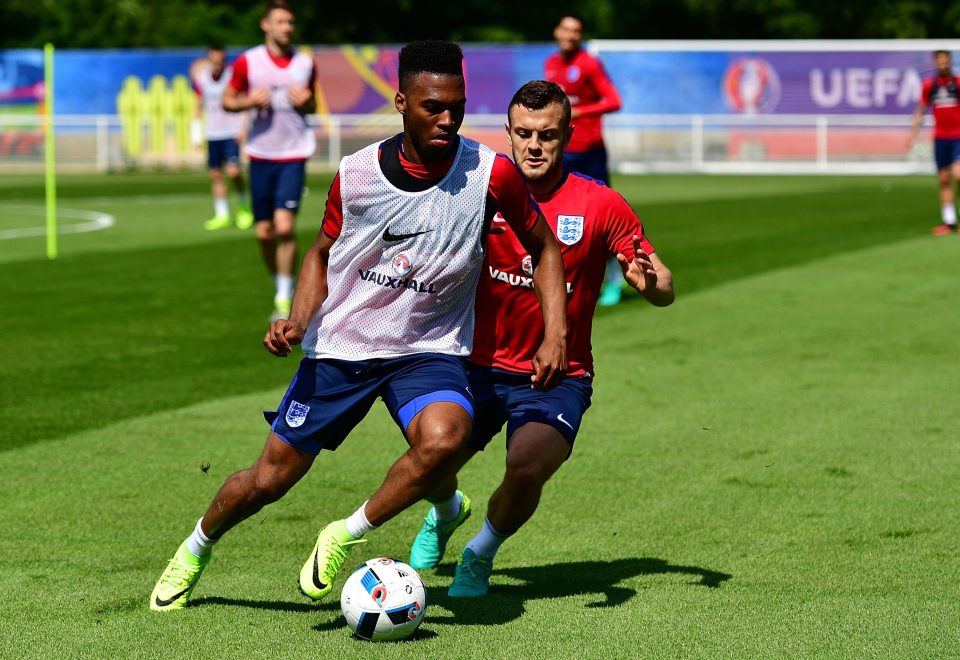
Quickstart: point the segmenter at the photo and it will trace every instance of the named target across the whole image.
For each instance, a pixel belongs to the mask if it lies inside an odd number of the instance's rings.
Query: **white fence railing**
[[[929,116],[916,146],[907,149],[910,116],[866,115],[699,115],[693,116],[612,114],[604,121],[611,168],[619,173],[662,172],[822,174],[903,174],[932,172]],[[57,167],[62,171],[115,171],[136,168],[198,169],[205,166],[205,156],[201,146],[177,151],[171,126],[165,144],[151,146],[135,157],[125,153],[122,124],[118,116],[57,116],[55,120]],[[401,130],[400,116],[393,114],[375,115],[336,115],[311,117],[319,145],[312,161],[320,167],[336,168],[342,156]],[[0,115],[0,171],[35,171],[43,167],[43,117],[34,115]],[[502,115],[467,115],[462,132],[500,151],[507,150]],[[143,126],[144,137],[150,128]]]

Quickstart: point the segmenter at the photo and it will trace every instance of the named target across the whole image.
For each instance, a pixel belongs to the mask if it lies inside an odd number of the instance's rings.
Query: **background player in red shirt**
[[[957,232],[957,216],[954,203],[953,180],[960,180],[960,84],[952,69],[952,59],[949,51],[939,50],[933,53],[937,74],[923,81],[921,97],[914,114],[911,132],[908,142],[908,148],[912,146],[920,127],[927,108],[931,106],[935,123],[934,134],[934,146],[936,166],[938,171],[942,223],[933,229],[934,235],[945,235]]]
[[[553,33],[560,50],[545,61],[545,79],[559,85],[571,100],[573,124],[576,128],[569,145],[564,151],[564,164],[568,170],[579,172],[609,185],[610,180],[607,162],[607,154],[602,133],[602,115],[620,110],[622,100],[600,61],[582,49],[584,23],[582,18],[573,12],[563,15]],[[599,301],[601,305],[617,305],[621,296],[621,278],[619,268],[615,260],[610,260],[607,267],[606,282]]]
[[[249,121],[245,150],[250,162],[250,180],[252,209],[256,223],[255,230],[264,262],[275,281],[274,309],[270,320],[289,317],[297,255],[295,222],[305,181],[306,163],[315,150],[315,136],[305,117],[317,110],[314,91],[315,69],[312,56],[295,50],[292,42],[295,23],[294,7],[285,0],[268,0],[260,25],[265,35],[264,44],[246,51],[234,61],[232,78],[223,96],[223,109],[232,112],[247,112]]]
[[[665,306],[674,302],[673,277],[645,237],[641,223],[625,199],[602,183],[566,169],[561,158],[573,131],[569,101],[557,84],[535,80],[521,87],[510,102],[507,129],[512,152],[530,190],[561,245],[568,290],[568,369],[562,382],[547,393],[531,390],[531,361],[543,331],[530,278],[529,257],[512,233],[492,233],[488,240],[488,267],[477,290],[477,320],[469,377],[477,414],[472,435],[459,459],[462,465],[480,450],[507,424],[506,473],[490,499],[484,528],[465,547],[448,594],[455,597],[481,596],[487,593],[493,557],[502,542],[521,527],[535,512],[544,485],[569,456],[583,415],[590,404],[593,373],[591,334],[593,314],[602,286],[607,255],[615,255],[625,280],[653,305]],[[412,546],[410,564],[416,568],[436,567],[454,530],[470,516],[471,501],[459,490],[455,476],[427,500],[434,504]]]

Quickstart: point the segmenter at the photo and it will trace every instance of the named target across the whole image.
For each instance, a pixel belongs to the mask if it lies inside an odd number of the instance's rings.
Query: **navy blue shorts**
[[[218,140],[208,140],[208,169],[217,169],[222,168],[224,164],[231,165],[237,165],[239,162],[239,146],[236,140],[232,138]]]
[[[274,209],[284,209],[294,213],[298,212],[304,185],[306,165],[305,161],[287,162],[277,162],[257,160],[250,160],[250,186],[252,202],[252,210],[257,221],[273,221]]]
[[[604,146],[600,148],[584,152],[573,152],[565,151],[563,155],[563,162],[565,169],[572,171],[578,172],[591,178],[605,183],[609,183],[609,174],[607,166],[607,152]]]
[[[468,368],[468,376],[474,400],[475,416],[473,431],[467,445],[471,449],[482,451],[499,432],[506,422],[508,440],[518,428],[529,422],[537,422],[551,426],[558,430],[572,447],[584,414],[591,404],[592,386],[590,380],[574,377],[566,377],[553,389],[543,392],[531,388],[530,374],[520,374],[493,368],[481,367],[471,364]]]
[[[322,449],[335,450],[353,429],[366,416],[376,398],[381,397],[404,435],[411,420],[427,405],[434,402],[450,402],[459,404],[473,417],[473,399],[468,388],[465,358],[433,353],[425,353],[390,359],[378,359],[355,361],[304,358],[277,410],[263,414],[275,435],[295,448],[316,456]]]
[[[956,162],[960,159],[960,139],[934,139],[934,146],[936,166],[938,170],[951,167]]]

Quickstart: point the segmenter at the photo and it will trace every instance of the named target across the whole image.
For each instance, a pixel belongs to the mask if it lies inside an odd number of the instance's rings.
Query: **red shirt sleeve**
[[[534,226],[540,214],[539,207],[530,195],[519,169],[509,158],[502,154],[497,154],[493,166],[490,179],[489,192],[496,205],[496,209],[515,233],[528,231]]]
[[[604,219],[604,230],[608,252],[613,255],[621,253],[629,259],[635,257],[632,238],[636,235],[640,237],[641,249],[649,255],[656,250],[643,233],[643,226],[635,212],[622,196],[611,189],[607,188],[608,193],[605,197],[610,201],[605,203],[606,207],[602,215]]]
[[[235,61],[232,66],[232,77],[228,84],[234,90],[239,93],[247,93],[249,89],[248,68],[248,63],[245,54],[241,54]]]
[[[338,172],[332,182],[329,190],[324,213],[321,228],[326,235],[333,239],[339,238],[342,228],[343,219],[342,206],[342,199],[339,174]]]
[[[599,97],[597,102],[576,106],[580,116],[600,115],[617,111],[621,108],[622,102],[619,94],[606,72],[601,61],[596,58],[590,58],[589,76]]]

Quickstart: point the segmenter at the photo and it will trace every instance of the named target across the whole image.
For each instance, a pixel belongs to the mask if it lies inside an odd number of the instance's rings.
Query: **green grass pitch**
[[[618,176],[615,183],[639,212],[662,257],[675,273],[678,301],[668,309],[653,309],[634,296],[595,319],[595,398],[570,461],[548,486],[538,515],[500,550],[488,599],[460,602],[445,597],[456,555],[481,522],[486,500],[502,473],[503,443],[496,442],[460,474],[478,512],[451,541],[450,554],[436,570],[422,572],[431,597],[425,621],[413,641],[376,646],[350,638],[335,598],[314,607],[297,594],[296,576],[321,524],[354,511],[406,445],[380,405],[338,452],[325,454],[289,495],[225,537],[185,612],[160,615],[147,610],[147,598],[161,570],[227,475],[252,463],[267,432],[259,411],[276,406],[297,362],[270,357],[260,345],[273,292],[250,232],[205,232],[200,225],[213,211],[203,175],[65,176],[61,178],[62,224],[81,223],[76,211],[110,214],[116,222],[109,230],[61,235],[59,260],[47,262],[42,237],[0,239],[0,591],[0,655],[15,657],[703,657],[946,657],[960,650],[957,555],[960,448],[957,429],[960,237],[930,237],[938,212],[934,178]],[[42,223],[40,180],[6,176],[0,180],[0,236]],[[388,555],[404,558],[425,508],[418,505],[372,535],[351,559]],[[301,239],[305,247],[316,231],[330,176],[314,175],[303,209]]]

